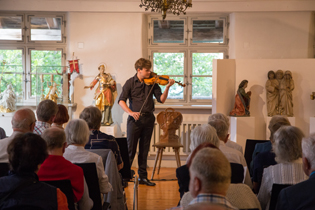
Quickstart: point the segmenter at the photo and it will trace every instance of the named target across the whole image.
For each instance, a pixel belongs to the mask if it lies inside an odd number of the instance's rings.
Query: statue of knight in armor
[[[100,65],[98,69],[100,73],[98,74],[89,86],[85,86],[84,88],[89,88],[92,90],[97,83],[100,83],[95,91],[95,97],[94,95],[95,102],[95,106],[99,108],[101,110],[102,114],[102,125],[110,126],[113,122],[111,114],[111,109],[113,105],[117,95],[116,87],[116,83],[112,78],[112,77],[109,73],[105,73],[105,67],[104,65]]]

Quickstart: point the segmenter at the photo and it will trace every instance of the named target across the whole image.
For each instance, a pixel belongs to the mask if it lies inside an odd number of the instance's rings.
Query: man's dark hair
[[[137,60],[135,64],[135,68],[137,72],[138,69],[142,70],[143,68],[150,69],[151,69],[152,65],[150,60],[143,58],[141,58]]]
[[[56,103],[51,100],[42,100],[37,107],[36,112],[38,120],[43,122],[47,122],[51,119],[50,118],[57,114],[58,110],[58,107]]]
[[[100,110],[96,107],[92,106],[88,106],[81,112],[79,118],[87,122],[89,129],[98,130],[100,127],[102,118],[102,114]]]
[[[25,134],[16,135],[12,141],[8,146],[7,151],[9,158],[10,169],[14,172],[18,174],[23,173],[31,173],[37,171],[38,165],[43,163],[48,156],[47,147],[45,140],[38,135],[33,133],[23,133]]]

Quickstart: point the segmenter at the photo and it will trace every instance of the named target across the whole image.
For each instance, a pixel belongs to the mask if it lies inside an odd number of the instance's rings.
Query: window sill
[[[164,109],[163,110],[170,107],[176,109],[187,109],[191,110],[189,109],[205,110],[212,110],[212,105],[182,105],[168,104],[164,104],[162,105],[156,104],[155,107],[156,110],[160,109]]]

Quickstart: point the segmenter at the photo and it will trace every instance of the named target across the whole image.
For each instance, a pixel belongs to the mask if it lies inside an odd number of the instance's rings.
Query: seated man
[[[37,107],[36,111],[37,119],[38,120],[34,128],[34,133],[41,135],[44,130],[50,127],[58,111],[58,107],[56,103],[51,100],[43,100],[45,101],[41,101]]]
[[[47,143],[48,151],[49,156],[48,157],[41,166],[40,170],[38,172],[39,181],[67,180],[70,180],[73,191],[74,197],[74,203],[78,203],[80,209],[91,209],[93,206],[93,201],[89,198],[89,194],[87,185],[84,179],[84,176],[82,168],[73,164],[69,161],[64,158],[63,156],[66,146],[66,137],[64,131],[58,128],[48,128],[43,132],[42,137]]]
[[[308,209],[314,209],[315,205],[315,195],[314,191],[315,187],[315,133],[310,136],[302,140],[302,151],[303,169],[306,175],[309,176],[309,179],[290,187],[283,189],[280,193],[278,200],[276,209],[281,210],[285,210]]]
[[[231,170],[229,162],[222,152],[217,149],[211,148],[204,148],[199,151],[193,159],[191,165],[189,169],[190,173],[190,183],[189,187],[191,195],[194,199],[188,204],[191,205],[198,203],[212,203],[219,204],[230,209],[238,209],[233,207],[225,197],[230,184],[231,178]]]
[[[47,210],[51,209],[66,210],[68,209],[67,198],[59,189],[44,183],[39,182],[37,174],[36,174],[42,164],[48,155],[46,142],[38,135],[31,133],[24,134],[17,134],[8,147],[9,162],[11,170],[11,174],[0,178],[0,203],[1,209],[15,209],[15,207],[23,207],[27,206],[30,208]]]
[[[85,145],[85,149],[111,149],[115,156],[117,164],[119,170],[123,168],[123,163],[120,152],[118,144],[113,136],[107,134],[100,131],[101,122],[102,118],[102,114],[101,111],[96,107],[91,106],[87,107],[82,111],[80,115],[80,119],[82,119],[86,121],[88,125],[91,132],[88,143]]]

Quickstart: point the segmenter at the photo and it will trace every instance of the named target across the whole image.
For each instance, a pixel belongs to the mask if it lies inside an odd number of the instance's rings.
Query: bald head
[[[34,112],[30,109],[26,108],[22,109],[17,110],[12,118],[11,122],[13,130],[15,131],[26,132],[33,132],[34,127],[36,119],[35,116]]]

